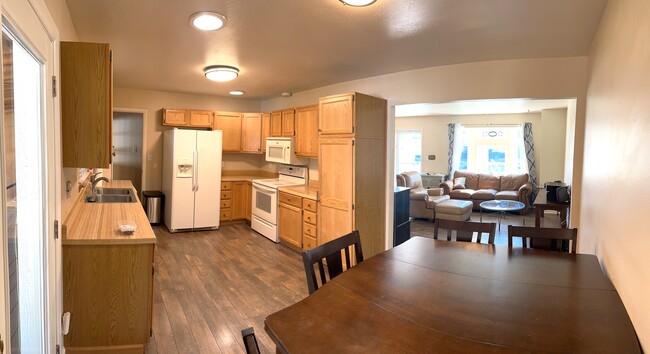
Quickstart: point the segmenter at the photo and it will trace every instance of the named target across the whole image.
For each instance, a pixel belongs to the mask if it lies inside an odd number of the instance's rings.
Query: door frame
[[[47,323],[44,344],[47,353],[54,353],[63,340],[61,332],[62,298],[62,277],[61,246],[60,239],[55,239],[54,220],[59,220],[59,228],[61,224],[61,140],[60,97],[53,92],[60,92],[59,80],[54,84],[47,74],[51,73],[53,77],[60,77],[59,50],[59,32],[43,0],[0,0],[0,17],[4,18],[11,25],[12,29],[32,51],[41,55],[32,42],[34,31],[43,31],[49,41],[51,57],[46,65],[51,67],[49,72],[45,69],[43,91],[43,111],[45,115],[42,134],[45,165],[43,171],[47,176],[44,188],[47,224],[45,226],[46,236],[44,254],[46,258],[47,272],[43,274],[46,294],[44,311]],[[8,336],[8,294],[6,285],[8,278],[8,270],[5,266],[7,259],[7,251],[4,246],[6,237],[2,231],[0,239],[2,246],[0,257],[3,265],[0,277],[0,306],[5,315],[0,327],[0,332],[5,343],[5,347],[9,347]],[[26,16],[36,15],[38,23],[27,21]],[[3,218],[0,218],[0,230],[4,230]],[[0,89],[0,101],[3,101],[3,93]],[[4,110],[0,108],[0,117],[4,115]],[[4,180],[4,171],[2,171],[0,178]],[[0,195],[4,198],[4,191],[0,191]]]
[[[112,113],[111,120],[116,113],[134,113],[142,115],[142,149],[141,153],[142,157],[141,171],[142,169],[141,178],[141,192],[145,190],[147,173],[145,167],[147,163],[147,156],[146,151],[148,151],[147,144],[147,110],[142,109],[122,108],[113,108]],[[112,164],[111,166],[111,179],[112,177]],[[140,196],[141,201],[145,199],[141,196]]]

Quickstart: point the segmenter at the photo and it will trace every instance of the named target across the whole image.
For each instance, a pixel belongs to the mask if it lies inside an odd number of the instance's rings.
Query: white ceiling
[[[465,115],[500,114],[510,114],[540,112],[545,109],[568,108],[572,99],[487,99],[485,100],[466,100],[443,103],[428,103],[401,105],[395,106],[395,117],[432,116]]]
[[[114,81],[116,86],[226,96],[229,90],[238,89],[246,91],[244,98],[264,99],[279,96],[282,91],[296,92],[335,83],[390,73],[433,66],[479,61],[526,58],[582,56],[587,54],[607,0],[379,0],[372,6],[361,8],[346,6],[335,0],[66,0],[79,40],[110,43],[114,53]],[[215,32],[199,32],[189,25],[189,15],[201,11],[217,11],[228,18],[227,27]],[[236,66],[241,70],[239,78],[229,83],[216,83],[203,78],[202,67],[216,64]]]

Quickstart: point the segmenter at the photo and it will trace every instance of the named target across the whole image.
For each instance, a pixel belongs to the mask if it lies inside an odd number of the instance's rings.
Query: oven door
[[[264,220],[273,225],[277,225],[277,190],[259,184],[253,183],[252,212],[252,214]]]

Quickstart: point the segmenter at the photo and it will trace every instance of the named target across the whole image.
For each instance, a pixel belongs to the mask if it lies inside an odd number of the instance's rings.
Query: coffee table
[[[479,204],[481,208],[480,221],[482,221],[483,210],[495,211],[498,215],[498,230],[500,231],[501,220],[505,215],[507,213],[519,211],[525,208],[525,204],[521,202],[517,201],[505,200],[489,200],[491,201],[486,201]],[[525,214],[523,218],[523,225],[525,225]]]

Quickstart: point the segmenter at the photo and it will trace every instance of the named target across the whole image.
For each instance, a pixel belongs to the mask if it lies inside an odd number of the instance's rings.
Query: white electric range
[[[272,179],[261,179],[253,180],[252,187],[252,214],[251,225],[252,229],[273,241],[278,243],[278,217],[277,213],[278,207],[278,187],[305,185],[308,180],[308,167],[285,165],[281,165],[278,172],[280,177]]]

